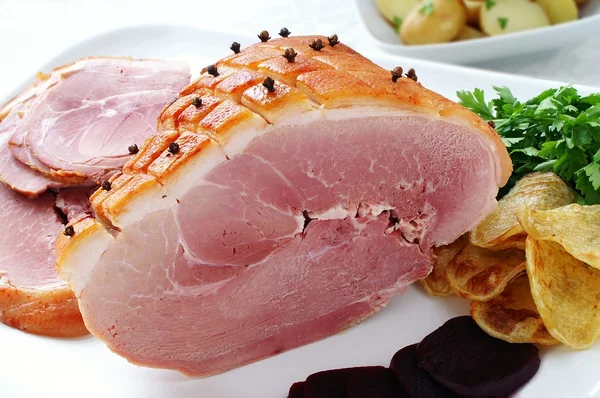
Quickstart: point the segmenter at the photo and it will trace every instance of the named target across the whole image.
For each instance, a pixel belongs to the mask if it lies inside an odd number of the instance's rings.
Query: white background
[[[284,25],[295,34],[327,34],[338,33],[342,41],[360,51],[371,53],[380,51],[373,43],[360,22],[352,0],[146,0],[0,0],[0,35],[2,46],[0,57],[0,97],[4,97],[25,79],[37,72],[38,68],[60,51],[95,34],[126,26],[156,23],[187,25],[205,29],[253,34],[265,29],[274,34]],[[596,86],[600,86],[600,37],[595,37],[557,51],[500,60],[477,66],[513,73],[517,73],[552,80]]]

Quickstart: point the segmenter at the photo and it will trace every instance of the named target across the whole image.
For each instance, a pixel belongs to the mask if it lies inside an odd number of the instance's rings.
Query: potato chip
[[[554,338],[575,349],[585,349],[591,346],[600,336],[600,270],[593,268],[573,257],[557,243],[550,241],[536,240],[529,236],[526,243],[527,261],[527,269],[531,286],[531,292],[541,317],[549,332]]]
[[[513,248],[519,249],[524,251],[525,249],[527,234],[523,232],[516,235],[511,236],[508,238],[493,246],[487,248],[487,249],[495,251],[503,250]]]
[[[497,208],[470,233],[470,240],[473,245],[487,248],[506,247],[506,242],[513,236],[522,234],[523,230],[516,217],[519,208],[524,205],[534,209],[548,210],[576,202],[576,194],[556,174],[549,172],[529,174],[520,179],[507,195],[498,202]],[[519,247],[518,243],[512,247]]]
[[[570,254],[577,259],[595,268],[600,269],[600,205],[590,206],[584,206],[573,204],[551,210],[545,211],[523,208],[519,211],[518,220],[527,233],[537,240],[548,240],[558,243]]]
[[[465,234],[452,243],[451,244],[439,247],[433,249],[434,262],[432,272],[426,278],[419,281],[427,293],[436,296],[451,296],[454,292],[448,281],[446,274],[447,267],[450,262],[468,243],[468,234]]]
[[[472,301],[471,306],[471,316],[483,330],[492,336],[511,343],[530,343],[546,345],[552,345],[560,343],[550,335],[544,324],[533,300],[527,275],[523,275],[510,282],[504,291],[497,297],[487,302]]]
[[[447,277],[450,284],[457,294],[465,298],[476,301],[487,301],[499,295],[510,281],[525,271],[525,251],[513,248],[500,251],[494,251],[469,244],[449,263],[447,270]]]

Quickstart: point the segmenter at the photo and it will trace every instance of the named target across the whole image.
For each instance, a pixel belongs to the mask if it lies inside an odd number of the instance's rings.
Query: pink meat
[[[400,117],[367,117],[334,121],[320,121],[298,126],[282,127],[253,140],[244,152],[214,167],[178,199],[176,206],[156,211],[122,230],[93,268],[78,298],[87,327],[113,350],[140,364],[178,369],[191,374],[210,375],[329,336],[369,316],[410,283],[429,274],[432,246],[449,243],[469,229],[494,206],[497,187],[489,147],[465,128],[435,119]]]
[[[133,144],[140,144],[156,130],[156,120],[165,104],[169,103],[189,81],[189,68],[184,63],[147,60],[133,60],[122,58],[91,58],[82,60],[54,72],[50,79],[54,81],[35,101],[16,128],[10,141],[10,148],[13,155],[33,169],[60,180],[60,173],[75,174],[87,179],[89,184],[96,183],[119,170],[130,157],[128,147]]]
[[[8,143],[17,126],[21,120],[19,114],[30,104],[25,104],[12,109],[4,119],[0,121],[0,180],[5,184],[15,190],[27,196],[34,197],[40,194],[50,187],[54,188],[61,187],[60,183],[51,180],[26,165],[13,156],[9,150]]]
[[[54,256],[54,240],[64,226],[53,209],[55,196],[47,192],[36,199],[28,199],[0,184],[0,224],[4,230],[0,237],[0,284],[9,284],[19,289],[31,289],[37,291],[66,287],[66,282],[59,278],[56,272]]]
[[[87,212],[91,213],[92,211],[89,198],[96,189],[96,187],[92,187],[90,188],[76,188],[64,189],[59,192],[56,197],[55,205],[66,217],[68,221],[72,221],[75,217],[81,213]]]

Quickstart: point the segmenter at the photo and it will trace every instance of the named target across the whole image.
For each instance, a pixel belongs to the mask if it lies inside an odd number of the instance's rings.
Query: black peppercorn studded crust
[[[98,220],[86,218],[74,223],[75,236],[70,238],[62,235],[57,239],[57,264],[66,273],[86,241],[91,241],[113,229],[119,230],[120,218],[131,212],[144,195],[151,195],[183,175],[187,167],[199,161],[210,148],[222,145],[242,127],[263,129],[293,115],[321,109],[336,109],[366,106],[381,106],[433,117],[440,117],[468,127],[490,143],[496,154],[496,178],[499,186],[504,185],[512,170],[511,161],[500,139],[491,127],[480,118],[463,107],[423,87],[416,81],[416,74],[412,73],[407,77],[396,77],[341,43],[337,37],[311,36],[297,36],[270,40],[258,43],[225,58],[205,69],[199,78],[182,91],[179,98],[164,109],[159,119],[159,131],[145,141],[120,174],[111,178],[111,191],[99,190],[90,198]],[[267,77],[273,80],[273,90],[264,82]],[[177,154],[171,152],[173,142],[177,144]],[[198,96],[202,100],[200,106],[196,106]]]

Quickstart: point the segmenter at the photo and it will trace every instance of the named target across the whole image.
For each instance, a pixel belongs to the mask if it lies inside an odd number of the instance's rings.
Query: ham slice
[[[135,60],[124,58],[85,58],[74,63],[58,68],[5,106],[8,121],[4,121],[0,127],[0,136],[10,135],[9,145],[11,153],[21,164],[5,155],[0,164],[0,177],[12,188],[29,196],[36,196],[49,187],[80,185],[94,185],[118,171],[131,156],[127,148],[133,144],[139,144],[156,131],[156,119],[165,104],[170,102],[189,81],[189,67],[183,63],[154,60]],[[32,169],[27,178],[19,178],[18,171],[24,169],[23,164]]]
[[[79,336],[87,333],[75,297],[65,281],[56,274],[54,258],[54,243],[56,235],[65,228],[53,208],[55,199],[53,194],[45,193],[36,199],[28,199],[0,184],[0,223],[5,230],[0,236],[0,320],[6,324],[28,332],[50,336],[67,337]]]
[[[8,143],[21,120],[22,115],[25,114],[36,98],[48,85],[48,79],[40,80],[33,85],[22,92],[16,97],[0,108],[0,180],[9,187],[29,197],[36,197],[47,189],[60,187],[63,184],[45,177],[39,172],[32,169],[14,157],[9,150]]]
[[[295,37],[262,42],[218,62],[182,92],[180,98],[162,112],[159,130],[112,180],[111,191],[98,191],[91,197],[96,218],[89,216],[73,222],[74,237],[59,236],[56,248],[59,273],[73,288],[88,329],[120,355],[137,364],[176,369],[195,376],[215,374],[332,335],[369,317],[409,284],[431,272],[431,247],[450,243],[473,227],[495,207],[498,188],[505,184],[512,169],[508,153],[496,133],[476,115],[405,77],[392,81],[390,74],[342,44],[314,50],[309,43],[326,37]],[[282,55],[290,46],[298,54],[292,63]]]
[[[90,203],[89,198],[96,188],[70,188],[68,189],[63,189],[56,195],[55,208],[59,211],[62,218],[66,218],[66,221],[71,221],[79,215],[85,212],[92,213],[92,209]]]

